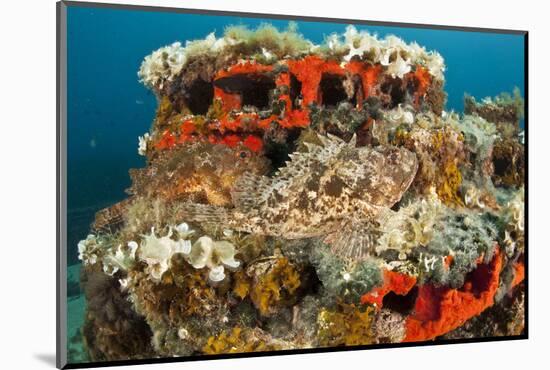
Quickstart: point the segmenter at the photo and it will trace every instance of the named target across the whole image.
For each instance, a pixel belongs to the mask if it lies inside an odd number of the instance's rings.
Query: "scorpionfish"
[[[184,206],[182,215],[191,221],[214,224],[239,231],[291,239],[324,237],[333,252],[345,258],[356,260],[366,257],[374,244],[375,234],[369,231],[373,221],[383,210],[388,210],[399,201],[410,185],[418,169],[418,162],[415,154],[405,148],[392,146],[357,147],[355,136],[349,143],[331,134],[327,136],[318,135],[319,143],[305,143],[306,151],[297,151],[290,155],[290,160],[272,177],[244,174],[236,182],[231,195],[235,208],[189,203]]]

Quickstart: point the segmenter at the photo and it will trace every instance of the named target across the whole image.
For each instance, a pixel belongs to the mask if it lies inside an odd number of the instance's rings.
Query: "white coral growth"
[[[477,208],[481,210],[485,209],[488,205],[486,203],[486,193],[476,185],[472,183],[467,183],[463,186],[464,198],[464,202],[467,207],[472,208]]]
[[[524,189],[522,186],[517,192],[515,196],[508,202],[506,210],[507,218],[509,222],[513,225],[516,230],[520,232],[524,232]]]
[[[447,119],[447,122],[454,128],[459,131],[463,132],[467,144],[471,149],[474,152],[482,151],[482,155],[487,156],[489,150],[492,146],[494,141],[498,136],[496,126],[495,124],[488,121],[481,117],[474,115],[464,115],[462,119],[458,120],[454,117]]]
[[[139,136],[138,139],[138,154],[145,157],[147,149],[147,145],[150,140],[150,136],[149,133],[145,133],[143,136]]]
[[[174,42],[173,44],[161,48],[155,51],[150,55],[146,56],[137,75],[144,84],[152,88],[157,87],[161,89],[166,81],[170,81],[181,71],[187,60],[185,48],[181,44],[180,42]]]
[[[420,65],[427,69],[429,73],[437,79],[443,80],[445,68],[443,57],[438,53],[433,51],[428,52],[425,48],[420,46],[415,42],[408,44],[401,39],[393,35],[389,35],[383,39],[378,39],[377,36],[364,31],[359,32],[355,27],[350,25],[346,29],[343,35],[343,43],[340,35],[334,34],[327,38],[327,48],[333,52],[340,52],[347,48],[347,53],[344,57],[345,62],[349,62],[353,57],[357,56],[361,59],[364,55],[368,55],[369,60],[374,63],[379,63],[387,68],[387,73],[395,77],[401,78],[412,70],[412,65]]]
[[[391,35],[386,38],[382,44],[380,57],[378,56],[380,64],[387,67],[387,72],[394,77],[402,78],[403,76],[411,71],[411,59],[408,55],[410,53],[408,47],[403,41],[395,36]],[[404,59],[402,55],[406,55],[406,59]]]
[[[121,270],[126,271],[132,266],[135,261],[135,256],[138,245],[135,241],[131,241],[127,243],[127,247],[123,249],[122,245],[118,245],[113,254],[112,250],[104,256],[103,261],[103,270],[107,275],[113,276],[117,271]]]
[[[506,224],[504,243],[503,242],[507,255],[512,256],[516,250],[523,251],[524,247],[524,236],[525,232],[524,217],[524,189],[522,186],[506,205],[503,211]]]
[[[236,44],[238,41],[228,37],[216,38],[213,31],[204,39],[189,41],[186,42],[185,47],[179,42],[175,42],[168,46],[163,47],[146,56],[140,67],[138,74],[139,79],[148,87],[162,89],[165,83],[173,80],[181,71],[191,57],[201,54],[214,53],[220,53],[228,46]]]
[[[439,80],[443,80],[444,78],[445,65],[442,57],[439,53],[435,52],[431,52],[426,54],[423,61],[424,66],[428,69],[429,73]]]
[[[356,28],[352,26],[348,26],[344,35],[345,43],[349,50],[348,54],[344,56],[344,60],[348,62],[355,56],[362,57],[364,53],[374,51],[375,56],[380,53],[380,44],[376,37],[366,33],[359,33]],[[338,43],[338,38],[335,34],[330,41],[329,39],[329,47],[334,48]]]
[[[432,196],[418,200],[402,208],[396,212],[389,212],[380,220],[380,230],[383,232],[378,241],[375,252],[380,253],[389,249],[395,250],[407,254],[414,248],[421,246],[426,246],[432,238],[435,224],[444,211],[444,207],[436,196]]]
[[[175,229],[178,233],[179,238],[187,240],[188,239],[195,233],[195,231],[191,229],[187,223],[184,222],[175,227]]]
[[[210,269],[209,278],[212,282],[217,282],[222,281],[225,277],[224,267],[235,268],[239,267],[240,262],[234,259],[236,251],[234,245],[227,241],[215,241],[207,236],[202,236],[193,244],[191,252],[189,256],[189,261],[194,268],[199,269],[206,267]]]
[[[395,60],[387,65],[388,67],[387,72],[393,77],[403,78],[403,76],[411,71],[411,66],[410,59],[404,60],[398,52],[396,56]]]
[[[401,78],[412,70],[413,66],[420,65],[427,69],[431,75],[438,79],[443,80],[443,73],[445,69],[443,58],[437,52],[429,51],[415,43],[408,44],[398,37],[390,35],[383,39],[364,31],[359,32],[355,27],[350,25],[343,34],[333,34],[328,37],[324,45],[316,45],[304,39],[292,29],[285,32],[278,32],[274,27],[263,27],[253,32],[238,27],[229,29],[223,37],[217,38],[214,33],[209,33],[205,39],[187,41],[183,47],[180,41],[163,47],[146,56],[140,67],[138,74],[140,81],[150,88],[160,90],[168,82],[172,81],[182,70],[189,61],[199,55],[218,55],[226,51],[228,47],[238,44],[247,43],[253,44],[268,40],[277,46],[277,50],[269,50],[264,47],[259,54],[268,61],[273,61],[282,57],[281,52],[286,51],[285,57],[299,57],[306,53],[319,54],[324,50],[334,54],[343,55],[344,63],[349,62],[355,57],[362,58],[367,58],[369,62],[378,63],[386,67],[386,73]]]
[[[186,255],[190,253],[191,249],[191,241],[187,239],[193,232],[186,224],[182,224],[176,227],[169,227],[169,231],[165,236],[157,237],[153,226],[150,234],[144,236],[139,249],[139,258],[148,264],[147,270],[153,281],[159,282],[166,271],[170,268],[171,264],[172,256],[179,253]],[[174,235],[174,228],[178,233],[178,240],[171,239]]]
[[[397,126],[401,124],[412,125],[415,119],[414,115],[412,111],[408,109],[404,109],[400,103],[397,107],[389,111],[385,114],[385,118],[391,123]]]
[[[86,265],[94,265],[98,261],[98,257],[100,257],[101,253],[101,246],[99,241],[95,235],[89,234],[86,239],[79,241],[78,246],[78,250],[79,254],[78,258]]]

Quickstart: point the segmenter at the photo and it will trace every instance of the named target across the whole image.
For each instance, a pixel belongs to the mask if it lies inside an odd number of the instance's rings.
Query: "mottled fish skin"
[[[236,208],[233,214],[235,228],[251,232],[293,239],[324,235],[336,231],[345,219],[372,219],[380,210],[393,206],[407,189],[415,176],[418,166],[416,155],[404,148],[392,147],[355,147],[355,139],[348,143],[334,136],[320,138],[324,145],[307,144],[308,152],[294,154],[286,166],[272,178],[244,178],[237,183],[233,195]]]
[[[188,208],[188,215],[196,221],[221,223],[236,230],[291,239],[314,237],[336,233],[351,222],[373,220],[379,212],[392,206],[399,201],[410,185],[418,169],[418,162],[414,153],[404,148],[390,146],[368,147],[356,147],[355,137],[348,143],[334,136],[318,136],[323,145],[306,144],[308,152],[297,152],[291,155],[291,160],[273,178],[245,175],[238,180],[232,193],[235,209],[196,205]]]

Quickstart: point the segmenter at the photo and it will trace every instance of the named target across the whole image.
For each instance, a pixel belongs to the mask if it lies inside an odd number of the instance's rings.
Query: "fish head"
[[[382,146],[373,148],[365,147],[353,148],[348,155],[341,158],[341,162],[336,170],[338,176],[348,187],[353,197],[376,207],[390,207],[401,199],[403,193],[407,190],[415,176],[418,168],[416,154],[402,147]]]

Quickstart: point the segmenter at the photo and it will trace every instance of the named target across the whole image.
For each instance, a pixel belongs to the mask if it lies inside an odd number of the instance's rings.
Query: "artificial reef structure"
[[[97,213],[90,235],[77,246],[83,265],[81,283],[88,303],[82,335],[90,360],[99,361],[425,341],[517,335],[524,332],[524,191],[525,151],[520,123],[524,104],[518,92],[480,101],[466,96],[464,114],[445,111],[444,62],[440,54],[391,36],[382,39],[349,26],[343,35],[331,35],[321,46],[304,39],[292,25],[284,32],[266,24],[253,31],[239,26],[228,28],[223,36],[165,46],[145,57],[137,76],[157,96],[159,105],[150,131],[139,138],[138,152],[146,158],[146,167],[130,170],[132,182],[127,199]]]

